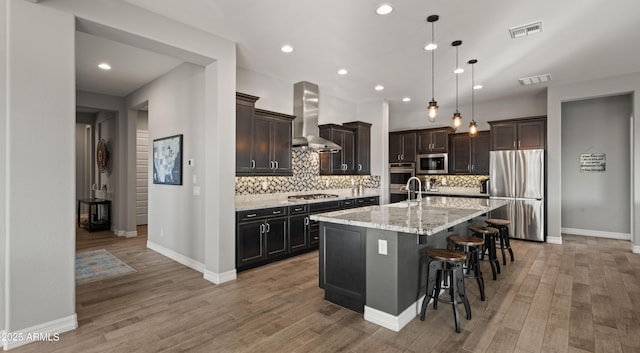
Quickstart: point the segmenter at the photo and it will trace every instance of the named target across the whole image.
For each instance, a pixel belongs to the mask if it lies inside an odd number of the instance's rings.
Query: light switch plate
[[[378,253],[382,255],[387,255],[387,240],[379,239],[378,242]]]

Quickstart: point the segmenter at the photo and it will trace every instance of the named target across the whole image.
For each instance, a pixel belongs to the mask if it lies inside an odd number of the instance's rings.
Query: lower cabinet
[[[379,197],[365,197],[358,198],[272,208],[236,212],[236,267],[238,271],[245,270],[309,251],[317,249],[319,244],[319,222],[310,220],[310,215],[343,209],[368,206],[379,204]]]

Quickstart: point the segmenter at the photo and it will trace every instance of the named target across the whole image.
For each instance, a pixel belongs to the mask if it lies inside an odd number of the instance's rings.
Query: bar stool
[[[489,261],[491,265],[492,270],[493,280],[497,280],[497,273],[500,273],[500,267],[499,262],[497,258],[496,251],[496,245],[495,238],[499,233],[496,228],[488,227],[479,227],[473,226],[468,228],[473,232],[473,236],[478,236],[484,238],[484,247],[482,251],[482,256],[484,256],[484,252],[488,250]]]
[[[509,229],[510,221],[502,219],[486,219],[485,222],[488,226],[493,227],[499,230],[500,247],[502,255],[503,263],[506,267],[506,261],[505,250],[506,248],[509,252],[512,263],[514,260],[514,255],[510,245],[509,234]]]
[[[465,274],[464,276],[468,278],[475,278],[478,284],[479,288],[481,301],[485,301],[484,281],[480,266],[479,248],[484,244],[484,240],[482,238],[470,236],[461,236],[456,234],[448,237],[449,241],[453,244],[456,250],[462,250],[467,255],[467,259],[464,270]]]
[[[428,263],[428,270],[427,275],[428,279],[426,295],[422,305],[420,316],[421,322],[425,319],[428,302],[433,298],[433,308],[437,311],[437,302],[440,301],[445,303],[452,304],[454,316],[456,333],[460,333],[460,321],[458,309],[458,296],[465,307],[466,317],[469,321],[471,318],[471,309],[465,292],[464,283],[463,265],[466,259],[466,255],[462,252],[454,250],[442,249],[426,249],[422,255],[426,255]],[[440,290],[443,288],[441,283],[444,278],[449,278],[449,288],[450,300],[439,298]]]

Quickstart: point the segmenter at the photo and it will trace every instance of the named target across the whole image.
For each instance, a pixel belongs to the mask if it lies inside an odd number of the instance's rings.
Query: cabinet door
[[[431,132],[432,139],[432,147],[431,152],[438,152],[446,153],[448,150],[448,138],[449,132],[446,130],[435,130]]]
[[[291,150],[292,128],[291,121],[287,120],[274,119],[271,126],[272,128],[272,142],[273,160],[277,163],[274,171],[278,174],[292,174],[291,157]]]
[[[263,221],[255,221],[253,222],[240,223],[237,227],[237,242],[236,246],[237,250],[237,257],[236,255],[237,266],[239,267],[260,261],[265,258],[263,242],[263,237],[262,230],[264,229],[263,225],[264,225]]]
[[[491,150],[497,151],[500,150],[512,150],[516,149],[516,144],[517,130],[516,123],[495,123],[491,125]]]
[[[366,175],[370,175],[371,167],[371,160],[370,151],[371,147],[370,130],[369,128],[359,128],[356,138],[357,141],[356,146],[356,153],[357,157],[356,168],[357,174]]]
[[[519,122],[517,126],[518,132],[518,149],[545,149],[546,145],[546,124],[545,120],[531,120],[533,121]]]
[[[389,136],[389,162],[401,162],[401,158],[403,146],[403,135],[396,133],[390,133]]]
[[[467,174],[471,172],[471,148],[470,137],[465,133],[461,133],[459,134],[455,134],[451,136],[450,163],[450,173],[463,174]]]
[[[308,215],[298,215],[296,216],[291,216],[289,219],[289,248],[292,253],[299,250],[305,249],[309,247],[308,227],[309,218],[308,220]]]
[[[244,173],[252,171],[253,163],[253,157],[252,153],[253,147],[253,123],[254,107],[241,104],[236,104],[236,173]]]
[[[265,118],[257,115],[255,118],[254,149],[253,153],[255,162],[255,172],[267,173],[271,173],[273,169],[271,146],[272,137],[271,136],[271,119]]]
[[[480,175],[488,175],[489,173],[490,140],[490,135],[489,131],[482,131],[478,132],[477,136],[470,138],[471,142],[472,158],[472,173]]]
[[[430,152],[431,151],[432,141],[432,135],[430,131],[419,131],[417,134],[417,153],[420,154],[425,154]]]
[[[403,149],[402,162],[416,162],[417,140],[417,133],[413,132],[404,134],[403,139]]]
[[[282,255],[288,253],[287,224],[287,218],[277,218],[273,219],[268,219],[265,223],[266,227],[265,238],[266,242],[265,246],[267,258]]]
[[[342,163],[345,164],[345,170],[342,172],[345,174],[356,174],[355,155],[355,133],[352,131],[342,131]]]

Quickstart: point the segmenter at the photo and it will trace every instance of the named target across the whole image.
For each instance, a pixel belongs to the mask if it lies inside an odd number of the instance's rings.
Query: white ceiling
[[[476,83],[485,85],[483,89],[476,92],[476,101],[521,94],[543,94],[548,84],[521,86],[517,79],[540,74],[551,74],[553,84],[586,80],[640,71],[640,0],[538,0],[534,1],[512,0],[403,0],[387,1],[395,7],[391,15],[379,16],[374,12],[381,0],[274,0],[266,1],[244,0],[191,0],[187,1],[161,0],[124,0],[161,15],[236,41],[238,66],[293,83],[304,80],[319,84],[322,91],[353,102],[383,98],[389,100],[392,111],[399,112],[419,109],[426,106],[431,97],[431,54],[422,49],[431,38],[431,25],[425,21],[428,15],[439,14],[441,19],[435,23],[435,36],[439,46],[435,53],[435,97],[441,107],[455,105],[455,51],[450,44],[453,40],[463,40],[458,52],[461,64],[473,58],[480,60],[475,67]],[[84,78],[83,60],[99,60],[88,54],[98,54],[104,45],[93,46],[88,40],[78,46],[78,85],[94,90]],[[523,38],[511,39],[507,28],[537,21],[543,20],[543,32]],[[126,54],[126,62],[134,68],[117,80],[133,79],[142,69],[158,64],[147,57]],[[460,104],[469,103],[471,92],[471,77],[469,67],[465,65],[468,70],[459,77]],[[287,55],[279,50],[283,44],[291,44],[296,51]],[[340,77],[336,71],[346,67],[350,73]],[[372,88],[379,83],[386,89],[379,93]],[[409,104],[400,102],[405,95],[413,98]],[[160,71],[173,65],[169,60]]]

